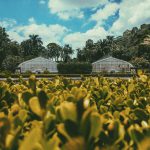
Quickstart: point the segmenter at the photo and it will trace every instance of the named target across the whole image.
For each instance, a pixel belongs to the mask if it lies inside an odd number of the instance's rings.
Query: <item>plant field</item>
[[[82,77],[82,80],[72,80],[61,77],[57,77],[52,80],[44,79],[38,80],[32,75],[27,82],[20,78],[16,84],[10,79],[0,82],[0,149],[4,150],[81,150],[149,150],[150,148],[150,78],[144,75],[140,74],[139,77],[135,77],[128,80],[118,79],[110,79],[99,77]]]

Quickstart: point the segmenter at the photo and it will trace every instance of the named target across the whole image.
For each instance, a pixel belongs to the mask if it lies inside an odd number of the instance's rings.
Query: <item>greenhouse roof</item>
[[[47,62],[57,64],[57,62],[55,62],[49,59],[47,59],[43,57],[37,57],[23,62],[18,66],[20,66],[21,64],[28,63],[36,61],[41,61],[39,62],[45,61],[49,61]]]
[[[91,63],[94,64],[100,62],[102,62],[110,59],[123,62],[126,63],[127,63],[133,66],[132,64],[126,61],[116,58],[115,58],[111,56],[106,56],[108,57],[103,57],[102,59],[96,60],[98,61]]]

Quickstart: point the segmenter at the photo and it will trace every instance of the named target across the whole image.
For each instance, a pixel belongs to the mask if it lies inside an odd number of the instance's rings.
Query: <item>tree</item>
[[[149,44],[147,43],[143,43],[139,45],[138,52],[138,57],[142,57],[142,56],[146,59],[150,61],[150,36],[149,38]]]
[[[77,57],[78,56],[82,57],[79,59],[83,59],[82,62],[84,60],[88,62],[92,62],[95,58],[95,56],[97,52],[96,46],[95,45],[93,41],[94,40],[88,39],[86,42],[85,47],[81,50],[76,53],[78,53]]]
[[[10,41],[9,37],[5,30],[5,28],[0,27],[0,68],[2,68],[2,63],[5,58],[7,54],[7,51],[8,45]]]
[[[105,46],[102,40],[100,39],[101,40],[97,40],[99,41],[95,43],[95,46],[97,51],[95,57],[95,61],[101,58],[105,55],[103,47]]]
[[[8,51],[7,54],[9,55],[20,56],[21,54],[21,46],[19,45],[20,44],[15,41],[13,41],[14,42],[10,42],[8,45],[8,49],[7,47]]]
[[[66,44],[63,48],[63,61],[65,62],[67,62],[71,59],[70,54],[71,56],[74,52],[72,48],[72,46],[71,48],[69,44]]]
[[[149,70],[150,66],[150,62],[146,59],[142,57],[136,57],[131,61],[133,65],[134,65],[138,68],[148,68]]]
[[[42,54],[44,47],[43,48],[43,43],[41,39],[38,35],[29,35],[29,39],[26,40],[21,43],[22,53],[23,57],[29,58],[33,58],[38,56]]]
[[[22,62],[22,58],[20,56],[16,56],[8,55],[4,60],[2,64],[3,69],[6,70],[13,72],[15,72],[16,69],[18,65]]]
[[[77,50],[76,48],[77,54],[77,59],[79,62],[83,62],[86,61],[86,58],[84,54],[84,51],[79,48]]]
[[[54,57],[55,61],[59,61],[58,60],[61,55],[62,48],[57,44],[55,43],[49,43],[47,46],[47,51],[48,57],[53,59]]]

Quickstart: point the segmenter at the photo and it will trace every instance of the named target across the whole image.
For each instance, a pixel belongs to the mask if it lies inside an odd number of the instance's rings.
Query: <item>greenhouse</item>
[[[92,64],[92,72],[130,72],[133,67],[134,66],[130,63],[126,61],[115,58],[110,56],[111,57],[104,58],[97,61],[93,63]]]
[[[52,61],[49,59],[47,59],[42,57],[39,57],[32,59],[24,62],[19,65],[18,68],[19,68],[21,73],[23,73],[29,71],[36,73],[41,73],[45,71],[50,71],[48,72],[54,73],[58,72],[57,67],[57,63]]]

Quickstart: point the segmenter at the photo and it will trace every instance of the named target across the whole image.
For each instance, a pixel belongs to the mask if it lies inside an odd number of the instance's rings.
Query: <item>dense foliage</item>
[[[90,74],[92,71],[92,65],[89,63],[77,63],[74,62],[70,63],[60,63],[57,65],[58,71],[60,74]]]
[[[26,60],[34,58],[38,56],[42,56],[60,62],[93,62],[109,55],[128,61],[132,63],[139,68],[150,68],[150,24],[143,24],[139,29],[135,27],[131,30],[128,30],[123,33],[123,35],[118,37],[108,36],[104,39],[101,39],[96,42],[91,39],[87,40],[84,47],[74,50],[70,45],[66,44],[63,46],[61,46],[56,43],[50,43],[46,46],[44,46],[41,38],[37,35],[29,35],[29,38],[25,40],[20,43],[11,40],[8,35],[4,28],[0,27],[0,70],[8,70],[14,72],[18,64]],[[73,57],[77,58],[72,59]],[[76,56],[77,53],[77,57]]]
[[[126,149],[131,149],[148,150],[150,147],[149,140],[150,142],[150,78],[142,74],[139,74],[139,78],[132,78],[128,80],[118,79],[110,79],[99,77],[82,77],[82,80],[72,80],[61,77],[56,77],[51,81],[46,79],[36,80],[35,76],[31,76],[28,81],[24,81],[21,77],[18,83],[15,83],[10,79],[0,82],[0,149],[14,150],[18,149],[23,150],[88,150],[94,150],[107,149],[111,150]]]
[[[11,40],[5,29],[5,28],[0,27],[0,70],[7,70],[13,72],[15,71],[18,65],[22,62],[36,57],[41,56],[52,59],[52,60],[59,61],[67,62],[71,60],[71,56],[73,53],[74,52],[72,48],[67,44],[62,47],[55,43],[49,43],[45,48],[44,46],[41,38],[37,35],[29,35],[29,39],[27,39],[23,41],[19,44],[18,42],[14,41]]]
[[[108,36],[104,39],[103,40],[101,39],[96,42],[95,42],[91,39],[87,40],[86,44],[85,44],[84,48],[80,49],[77,50],[77,58],[81,61],[86,61],[93,62],[103,57],[110,55],[115,57],[121,59],[128,61],[132,63],[137,67],[141,68],[149,68],[150,66],[150,24],[143,24],[138,30],[137,26],[130,30],[126,30],[123,34],[123,35],[118,37]],[[142,60],[142,63],[139,61],[136,60]]]

